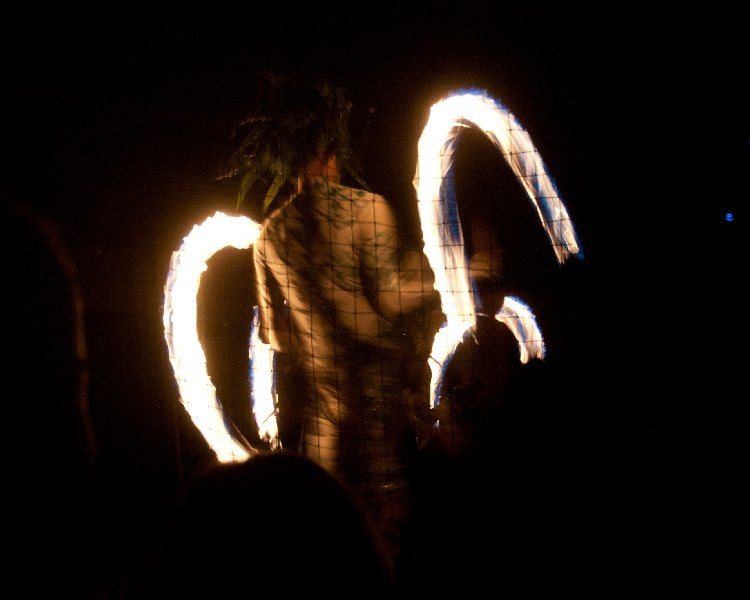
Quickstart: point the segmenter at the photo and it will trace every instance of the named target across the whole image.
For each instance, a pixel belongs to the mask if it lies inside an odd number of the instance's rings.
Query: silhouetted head
[[[64,483],[69,474],[67,470],[90,462],[94,449],[88,402],[88,374],[83,302],[75,266],[55,226],[26,207],[4,202],[0,230],[4,274],[3,293],[6,328],[2,337],[4,382],[15,389],[16,401],[5,403],[6,417],[3,421],[18,434],[16,458],[29,466],[33,460],[35,469]]]
[[[159,598],[225,597],[284,598],[298,597],[355,598],[389,598],[393,591],[393,584],[384,562],[383,547],[365,512],[347,489],[319,465],[300,455],[279,451],[257,455],[240,464],[218,465],[203,475],[185,491],[173,532],[155,581]]]
[[[88,584],[86,566],[86,523],[95,445],[88,404],[88,377],[83,302],[74,265],[54,225],[28,208],[4,197],[0,209],[0,247],[3,260],[3,301],[5,324],[2,337],[2,381],[5,388],[3,407],[3,436],[4,475],[0,484],[2,507],[6,520],[5,538],[22,569],[34,568],[33,583],[26,594],[43,593],[42,586],[51,586],[61,595],[79,595]],[[20,572],[12,565],[8,572]]]

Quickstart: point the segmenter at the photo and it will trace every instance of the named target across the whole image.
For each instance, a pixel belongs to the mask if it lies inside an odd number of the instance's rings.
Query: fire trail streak
[[[195,227],[184,240],[179,250],[173,253],[165,289],[163,320],[169,355],[179,389],[181,400],[192,420],[216,455],[220,462],[240,462],[248,458],[252,451],[233,436],[221,405],[216,396],[216,391],[207,373],[206,358],[197,333],[197,294],[202,273],[207,269],[206,261],[219,250],[225,247],[248,248],[258,237],[261,228],[249,218],[230,216],[218,212]],[[258,416],[259,407],[255,407],[256,420]]]
[[[513,116],[502,104],[480,91],[469,91],[448,96],[432,106],[429,119],[419,140],[417,168],[413,183],[417,193],[419,212],[426,255],[435,274],[435,289],[440,292],[442,307],[448,323],[436,334],[430,358],[432,405],[437,404],[442,373],[465,332],[476,324],[475,300],[455,198],[448,176],[453,166],[453,154],[462,132],[471,127],[479,128],[499,150],[529,196],[554,249],[557,260],[561,265],[569,256],[581,253],[572,222],[541,157],[527,133]],[[496,318],[509,326],[519,340],[522,360],[544,357],[545,349],[543,340],[531,309],[518,299],[507,297]]]

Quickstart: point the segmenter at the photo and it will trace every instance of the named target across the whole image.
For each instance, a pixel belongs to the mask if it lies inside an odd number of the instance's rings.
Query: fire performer
[[[271,77],[259,96],[259,104],[241,126],[242,141],[235,157],[241,179],[239,207],[262,221],[262,232],[253,246],[260,319],[259,337],[274,349],[280,394],[278,419],[282,446],[298,450],[332,472],[361,498],[398,560],[401,536],[410,505],[409,469],[421,437],[429,426],[429,370],[427,362],[433,337],[443,319],[438,292],[434,288],[434,276],[421,247],[407,247],[396,209],[382,196],[369,190],[356,167],[349,139],[350,104],[343,89],[320,83],[309,84],[293,78]],[[247,209],[254,196],[262,198],[262,207]]]

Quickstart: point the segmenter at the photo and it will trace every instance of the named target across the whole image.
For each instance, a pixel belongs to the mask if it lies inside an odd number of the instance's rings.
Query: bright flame
[[[478,127],[499,150],[529,196],[553,246],[558,262],[562,264],[569,256],[579,254],[580,250],[572,222],[540,155],[526,132],[511,113],[497,101],[478,92],[451,95],[432,106],[429,119],[419,140],[417,168],[414,181],[426,255],[435,274],[435,289],[440,292],[442,308],[448,322],[436,333],[429,361],[432,375],[431,390],[433,406],[438,402],[440,381],[443,370],[467,330],[476,324],[475,301],[455,198],[451,193],[449,173],[453,165],[453,153],[462,131],[469,127]],[[496,318],[508,325],[518,339],[523,363],[534,357],[543,358],[545,353],[544,341],[532,311],[518,299],[506,298]]]
[[[271,346],[261,341],[259,337],[259,314],[258,309],[256,305],[251,328],[249,355],[251,370],[251,377],[250,388],[252,396],[253,414],[258,425],[260,437],[268,442],[273,449],[280,448],[276,415],[276,396],[274,388],[274,352]]]
[[[544,359],[546,352],[544,340],[533,313],[528,305],[516,298],[506,295],[502,308],[495,315],[496,319],[504,323],[514,334],[519,343],[521,362],[525,364],[532,359]]]
[[[180,392],[180,398],[191,418],[221,462],[243,461],[249,457],[252,450],[238,440],[231,433],[222,408],[216,397],[216,391],[207,373],[206,358],[197,333],[197,294],[202,273],[207,269],[206,261],[219,250],[230,245],[239,249],[248,248],[257,238],[261,229],[256,223],[246,217],[233,217],[217,212],[214,216],[208,218],[200,225],[196,225],[177,251],[173,252],[166,284],[163,319],[170,360]]]

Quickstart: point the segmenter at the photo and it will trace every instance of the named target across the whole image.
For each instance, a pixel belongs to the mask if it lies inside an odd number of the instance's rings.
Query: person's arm
[[[360,257],[363,274],[371,293],[371,300],[380,316],[390,319],[395,319],[404,314],[414,311],[435,300],[437,293],[434,287],[434,274],[425,255],[419,248],[402,248],[398,222],[392,207],[382,196],[374,195],[373,201],[360,219],[358,227],[361,242]]]
[[[262,259],[262,248],[257,245],[253,249],[254,255],[257,297],[258,301],[259,321],[258,335],[261,341],[270,345],[276,351],[288,351],[291,345],[289,338],[289,323],[279,312],[276,307],[283,306],[284,302],[274,280],[270,275]]]

